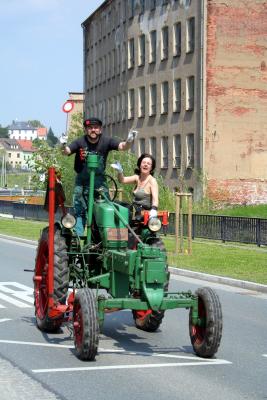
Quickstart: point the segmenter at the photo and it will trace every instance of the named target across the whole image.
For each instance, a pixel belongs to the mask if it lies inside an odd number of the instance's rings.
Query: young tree
[[[55,136],[53,131],[51,127],[50,127],[48,131],[47,138],[47,143],[48,143],[50,147],[54,147],[58,142],[58,138]]]
[[[0,138],[7,138],[9,137],[8,132],[8,128],[6,127],[2,127],[0,124]]]

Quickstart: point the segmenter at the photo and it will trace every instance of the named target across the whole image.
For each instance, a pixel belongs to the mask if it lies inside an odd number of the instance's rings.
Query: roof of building
[[[32,141],[28,140],[16,140],[16,141],[19,145],[21,149],[21,151],[28,152],[32,152],[36,151],[36,148],[33,147]]]
[[[12,148],[12,146],[17,146],[15,145],[19,146],[19,144],[18,144],[16,139],[1,138],[0,141],[0,146],[7,150],[11,150]]]
[[[38,129],[37,127],[37,136],[40,137],[46,137],[47,135],[47,128],[43,127],[39,127]]]
[[[13,120],[11,125],[8,126],[8,129],[11,130],[35,130],[38,128],[33,127],[30,123],[23,121],[15,121]]]

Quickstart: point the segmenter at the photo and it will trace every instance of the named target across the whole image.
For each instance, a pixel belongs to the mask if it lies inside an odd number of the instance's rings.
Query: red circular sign
[[[63,104],[62,109],[65,113],[68,113],[72,111],[74,107],[74,102],[70,100],[67,101]]]

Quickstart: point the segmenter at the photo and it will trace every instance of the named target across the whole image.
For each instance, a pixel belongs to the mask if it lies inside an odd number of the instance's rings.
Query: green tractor
[[[54,167],[49,169],[48,196],[49,226],[42,231],[37,250],[34,275],[34,293],[36,324],[41,331],[56,332],[65,321],[72,323],[73,327],[76,355],[82,360],[94,360],[98,350],[99,334],[104,321],[105,313],[125,309],[131,310],[136,327],[142,330],[153,332],[160,326],[166,310],[178,308],[189,308],[189,333],[194,352],[201,357],[213,357],[219,348],[222,332],[222,315],[221,306],[218,296],[211,288],[205,287],[198,289],[194,295],[190,292],[172,293],[168,292],[169,276],[166,251],[158,233],[162,223],[166,226],[168,212],[159,212],[159,218],[150,219],[147,213],[137,217],[131,216],[129,208],[109,198],[105,191],[99,188],[97,196],[94,195],[95,172],[99,164],[100,156],[93,153],[87,153],[87,164],[90,177],[87,217],[87,234],[80,238],[75,232],[76,219],[65,210],[61,185],[57,181]],[[55,211],[57,206],[61,207],[63,216],[60,222],[55,222]]]

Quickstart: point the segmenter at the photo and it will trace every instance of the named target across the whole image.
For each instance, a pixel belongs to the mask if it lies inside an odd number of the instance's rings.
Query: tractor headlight
[[[156,232],[160,230],[161,228],[161,220],[155,217],[151,218],[150,218],[148,222],[148,227],[152,232]]]
[[[62,217],[61,222],[64,227],[70,229],[74,227],[76,223],[76,218],[72,215],[68,213]]]

